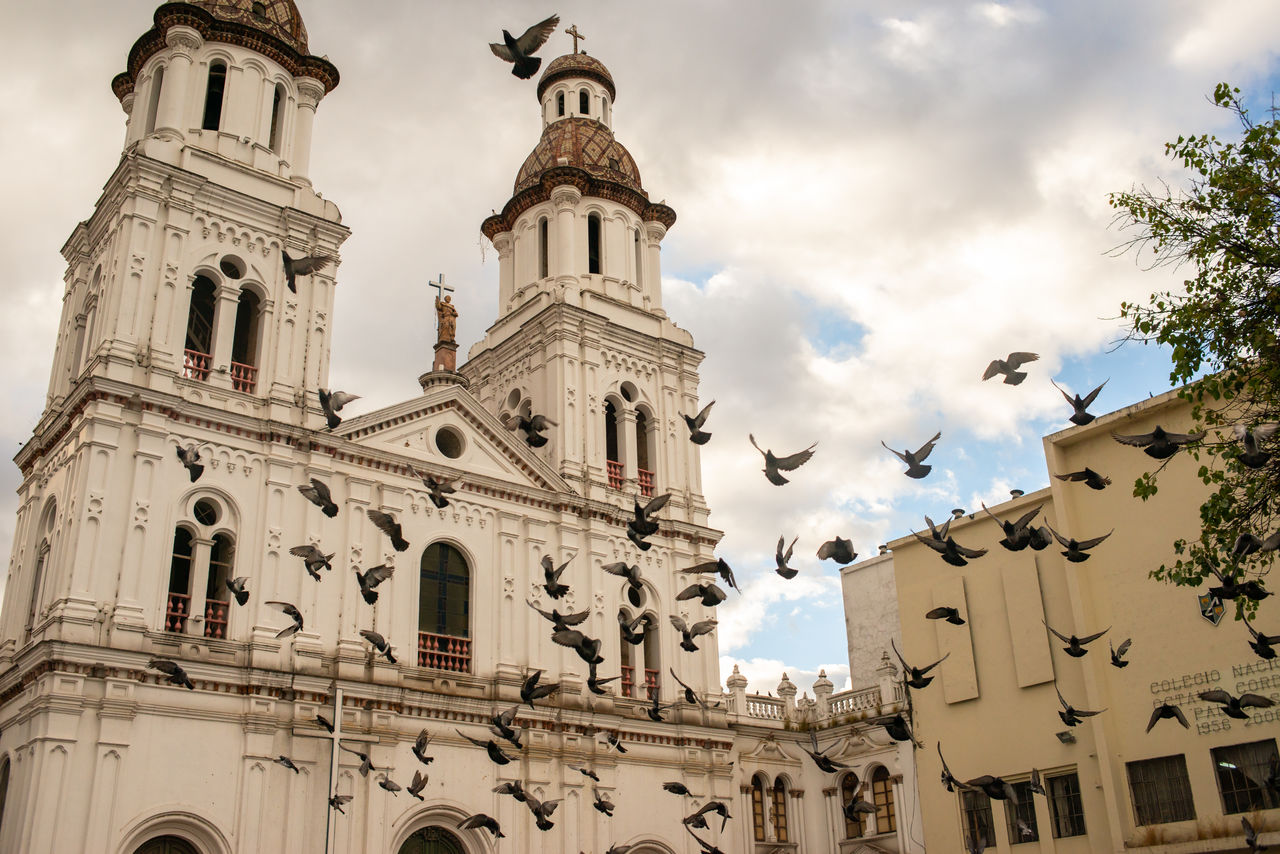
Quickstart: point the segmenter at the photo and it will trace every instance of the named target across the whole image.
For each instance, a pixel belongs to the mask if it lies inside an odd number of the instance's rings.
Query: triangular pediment
[[[760,740],[752,750],[741,755],[741,761],[754,761],[762,764],[779,763],[800,764],[800,755],[792,755],[790,751],[783,749],[782,745],[771,736]]]
[[[472,396],[462,383],[441,383],[428,387],[422,396],[346,420],[333,432],[357,444],[415,459],[435,470],[458,471],[472,477],[529,488],[572,494],[573,489],[515,433],[507,429]]]

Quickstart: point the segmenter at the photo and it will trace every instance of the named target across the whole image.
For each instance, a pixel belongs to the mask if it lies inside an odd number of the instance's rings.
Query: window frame
[[[1082,792],[1077,771],[1071,770],[1044,776],[1044,783],[1050,814],[1053,839],[1070,838],[1087,835],[1087,826],[1084,814]],[[1059,785],[1067,789],[1061,792],[1055,791]]]
[[[1211,748],[1210,754],[1217,786],[1224,815],[1236,815],[1280,807],[1280,796],[1257,781],[1267,779],[1272,756],[1278,756],[1276,738],[1271,738]],[[1240,787],[1233,787],[1229,793],[1222,785],[1231,771],[1236,771],[1246,784]],[[1251,748],[1258,748],[1257,756],[1244,764],[1230,755],[1228,751],[1246,751]],[[1243,798],[1246,805],[1240,805]]]
[[[1195,805],[1186,766],[1185,753],[1126,762],[1126,776],[1135,826],[1140,827],[1171,823],[1196,819]],[[1185,814],[1177,811],[1179,807],[1185,807]],[[1139,772],[1140,779],[1135,779],[1135,771]]]

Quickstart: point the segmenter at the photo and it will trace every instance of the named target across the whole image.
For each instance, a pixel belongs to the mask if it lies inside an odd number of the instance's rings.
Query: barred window
[[[1142,826],[1196,819],[1184,755],[1162,757],[1126,763],[1136,824]]]
[[[961,796],[961,803],[964,826],[963,831],[966,842],[982,841],[989,846],[995,844],[995,833],[990,798],[983,791],[962,791]]]
[[[877,807],[876,822],[876,830],[878,834],[890,833],[896,831],[896,814],[893,791],[889,773],[885,767],[879,766],[872,774],[872,787],[873,803]]]
[[[1030,782],[1025,780],[1011,783],[1017,799],[1016,805],[1011,802],[1005,802],[1005,813],[1010,845],[1039,841],[1039,834]]]
[[[1264,809],[1280,807],[1280,796],[1266,785],[1272,765],[1278,755],[1275,739],[1260,741],[1212,749],[1212,755],[1225,814],[1235,814]]]
[[[772,800],[772,814],[776,841],[781,843],[790,842],[789,837],[785,788],[783,780],[779,776],[776,780],[771,792]]]
[[[764,809],[763,804],[764,800],[762,780],[758,777],[752,779],[751,795],[753,832],[755,841],[761,842],[765,841]]]
[[[1050,807],[1054,838],[1081,836],[1086,833],[1080,787],[1077,775],[1074,771],[1057,776],[1044,778]]]

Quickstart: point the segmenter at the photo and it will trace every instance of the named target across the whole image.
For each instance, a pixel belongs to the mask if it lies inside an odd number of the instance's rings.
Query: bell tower
[[[308,174],[313,120],[320,100],[339,83],[338,70],[326,59],[309,55],[305,27],[293,1],[200,0],[162,4],[154,14],[154,25],[132,46],[126,69],[111,82],[126,116],[123,154],[90,218],[77,226],[62,250],[67,262],[63,308],[43,423],[66,406],[91,377],[199,400],[231,402],[257,416],[301,423],[300,403],[326,382],[337,249],[348,235],[337,208],[313,190]],[[282,261],[284,252],[295,258],[323,254],[336,259],[322,270],[289,286]]]
[[[706,506],[701,494],[698,447],[689,442],[680,413],[698,411],[697,367],[702,358],[688,332],[674,325],[662,307],[660,244],[677,217],[672,207],[650,201],[634,159],[613,134],[616,88],[609,70],[596,58],[577,52],[550,61],[536,86],[543,134],[516,176],[512,195],[500,213],[483,221],[482,232],[493,242],[499,257],[499,318],[471,351],[469,361],[459,370],[470,379],[473,392],[498,416],[542,414],[558,423],[544,435],[551,440],[537,451],[587,497],[604,500],[673,492],[670,514],[694,524],[706,524]]]

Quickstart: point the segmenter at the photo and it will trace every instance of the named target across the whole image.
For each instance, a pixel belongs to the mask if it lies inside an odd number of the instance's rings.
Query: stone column
[[[214,340],[210,355],[211,381],[215,376],[221,378],[220,382],[229,386],[236,317],[239,306],[240,289],[224,285],[218,287],[215,292]]]
[[[190,635],[204,636],[204,614],[206,606],[209,566],[213,541],[209,539],[193,539],[193,551],[189,574],[190,587],[189,613],[185,633]]]
[[[830,718],[830,698],[833,692],[833,683],[826,677],[825,669],[821,669],[818,678],[813,685],[816,701],[816,720],[824,721]]]
[[[904,821],[903,807],[905,806],[904,793],[904,779],[902,774],[895,774],[890,777],[895,813],[895,826],[898,843],[898,851],[907,852],[911,850],[909,841],[906,835],[906,821]]]
[[[124,145],[127,146],[141,135],[140,130],[140,126],[134,123],[133,118],[133,112],[137,101],[136,90],[125,95],[121,100],[121,106],[127,118]]]
[[[499,312],[503,314],[510,310],[510,303],[514,294],[513,239],[511,232],[503,232],[493,237],[492,242],[498,254],[499,264]]]
[[[617,436],[625,483],[627,491],[637,494],[637,482],[638,454],[636,444],[636,411],[632,408],[628,407],[617,413]]]
[[[739,824],[743,829],[742,839],[743,843],[742,851],[754,851],[755,837],[754,814],[751,797],[752,788],[750,784],[750,778],[748,778],[748,784],[740,786],[741,806],[739,807],[740,813],[744,818]]]
[[[898,674],[897,669],[889,658],[887,651],[882,651],[881,664],[875,669],[879,679],[880,697],[880,703],[882,707],[887,706],[894,702],[894,687]]]
[[[555,278],[576,276],[575,257],[576,208],[582,197],[581,193],[576,187],[569,185],[562,185],[554,188],[551,194],[551,200],[555,210],[555,251],[550,264],[552,274]]]
[[[166,43],[170,50],[170,60],[166,68],[156,117],[155,132],[165,138],[180,141],[184,135],[184,117],[191,70],[195,53],[203,44],[203,39],[196,29],[184,26],[173,26],[168,29],[165,35]]]
[[[844,832],[842,805],[839,797],[839,787],[834,786],[822,788],[822,792],[824,799],[824,815],[826,819],[828,837],[831,842],[831,850],[835,850],[839,840],[843,839],[843,830]]]
[[[804,806],[803,800],[804,789],[788,789],[787,794],[792,798],[792,803],[789,808],[788,823],[788,833],[791,841],[797,844],[797,851],[807,851],[805,835]]]
[[[783,703],[783,715],[785,720],[794,720],[796,716],[796,705],[795,700],[798,689],[789,679],[785,671],[777,688],[777,692]]]
[[[732,697],[733,710],[737,715],[746,716],[746,697],[745,690],[749,681],[741,674],[738,665],[734,663],[733,670],[726,683]]]
[[[296,77],[295,82],[298,92],[298,100],[291,161],[292,165],[291,180],[308,186],[312,185],[308,175],[314,121],[317,105],[325,93],[323,85],[318,81],[309,77]]]
[[[667,231],[667,227],[658,222],[645,222],[645,227],[647,255],[644,272],[644,292],[649,298],[649,306],[651,310],[661,309],[661,277],[660,244]]]

